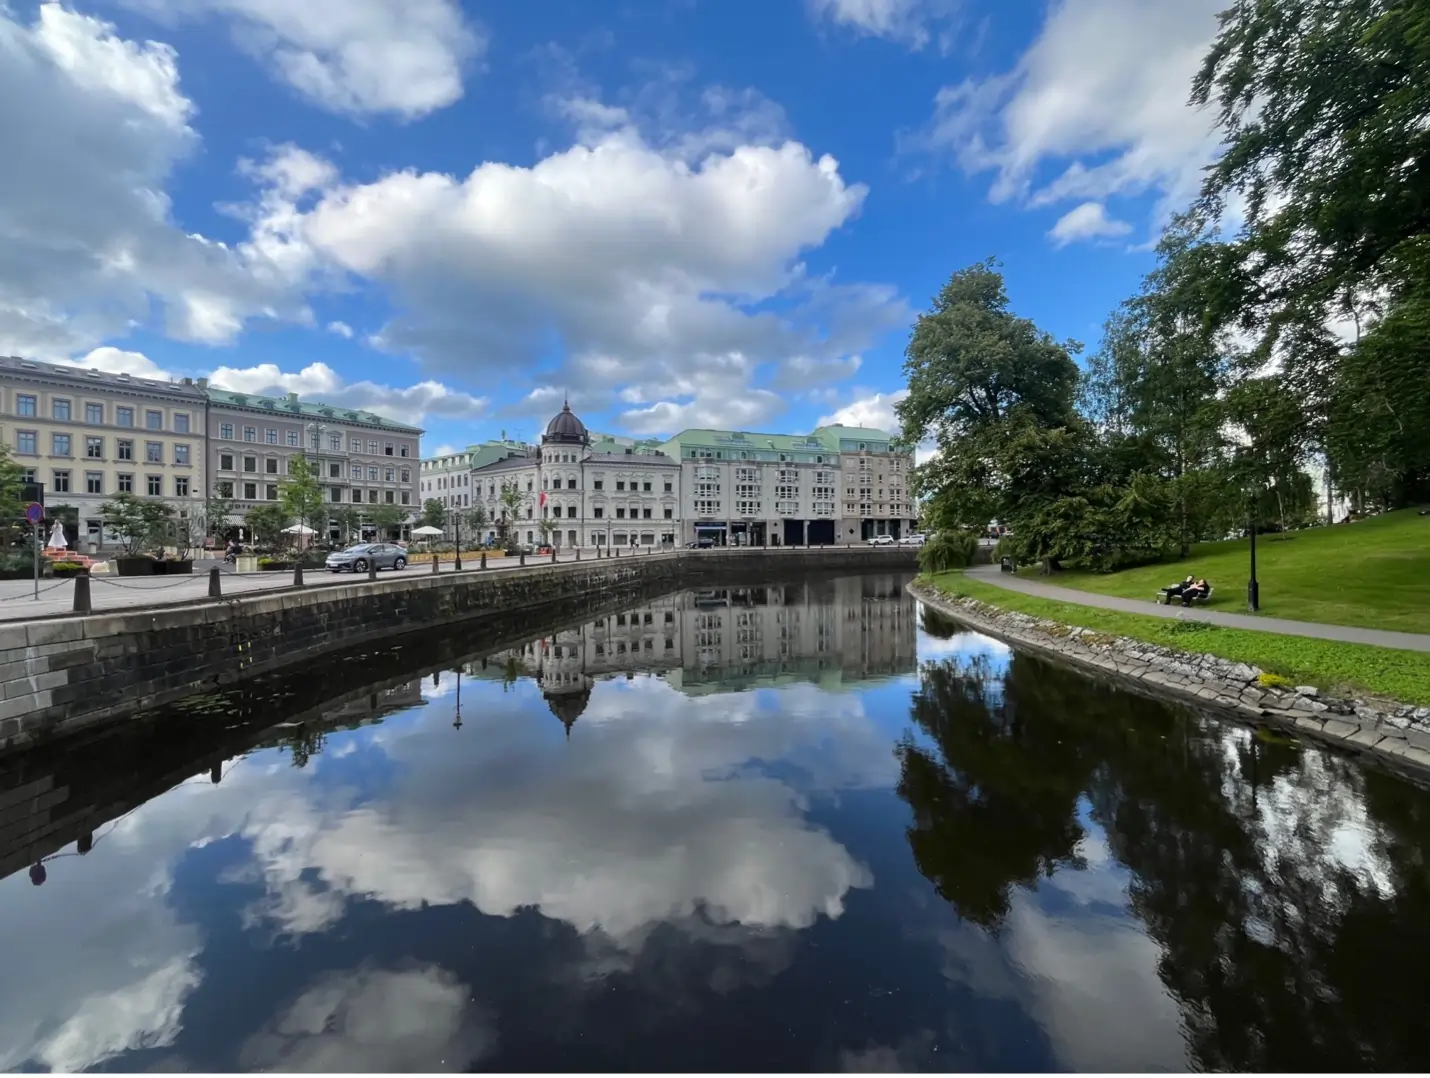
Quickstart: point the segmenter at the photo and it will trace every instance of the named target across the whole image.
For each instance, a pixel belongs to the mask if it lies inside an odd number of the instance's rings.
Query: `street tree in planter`
[[[100,506],[100,514],[108,528],[120,538],[122,555],[114,560],[119,575],[148,575],[152,573],[155,560],[151,552],[162,547],[173,508],[163,501],[139,498],[131,493],[121,492]]]
[[[474,541],[485,544],[484,532],[489,522],[488,514],[486,508],[480,504],[471,509],[468,518],[470,533]]]
[[[421,525],[445,529],[447,522],[447,509],[439,499],[428,499],[424,502],[420,521]]]
[[[331,516],[345,545],[354,542],[356,536],[360,535],[362,519],[361,514],[356,510],[350,507],[343,507],[334,511]]]
[[[497,524],[498,530],[503,543],[509,543],[509,530],[514,522],[518,519],[518,514],[524,503],[525,498],[514,483],[508,483],[503,485],[499,499],[501,507],[501,516]]]
[[[281,539],[283,529],[287,526],[288,516],[282,505],[275,502],[251,508],[244,516],[244,523],[254,541],[260,543],[274,545]]]
[[[289,524],[295,524],[318,533],[318,522],[326,520],[322,492],[314,468],[304,455],[289,458],[287,478],[280,485],[279,500]],[[309,544],[305,533],[299,533],[299,548]]]
[[[202,512],[203,533],[199,536],[201,540],[213,539],[220,540],[226,538],[230,526],[229,517],[232,512],[232,484],[224,482],[215,483],[205,500]]]
[[[378,529],[378,538],[383,541],[391,541],[399,532],[404,516],[401,508],[395,505],[382,504],[371,511],[371,519]]]

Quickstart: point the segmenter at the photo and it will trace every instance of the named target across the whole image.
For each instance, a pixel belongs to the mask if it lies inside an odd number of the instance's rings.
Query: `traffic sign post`
[[[44,506],[37,502],[32,502],[26,507],[25,514],[26,520],[33,525],[33,536],[34,549],[33,553],[34,565],[34,585],[33,600],[37,601],[39,597],[39,568],[41,533],[41,526],[44,515]]]

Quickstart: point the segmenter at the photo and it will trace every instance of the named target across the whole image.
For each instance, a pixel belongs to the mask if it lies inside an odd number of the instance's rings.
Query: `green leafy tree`
[[[223,538],[230,526],[229,519],[233,511],[232,486],[227,483],[215,483],[210,490],[204,502],[201,519],[203,529],[201,537]]]
[[[424,501],[420,522],[423,526],[427,526],[446,529],[448,515],[447,509],[439,499],[432,498]]]
[[[13,530],[23,527],[25,504],[21,497],[24,471],[14,462],[9,446],[0,440],[0,537],[7,548],[11,543]]]
[[[355,509],[349,506],[343,506],[332,512],[332,518],[344,543],[351,543],[360,532],[362,520],[361,514]]]
[[[247,511],[244,516],[244,523],[254,540],[271,545],[276,545],[283,537],[283,531],[289,524],[292,519],[288,512],[281,504],[275,502],[256,506]]]
[[[1027,430],[1058,430],[1079,422],[1074,407],[1079,371],[1070,355],[1081,348],[1076,342],[1059,342],[1010,310],[1002,277],[993,261],[987,261],[955,273],[936,298],[931,310],[919,316],[906,352],[907,397],[897,405],[903,448],[934,440],[940,453],[913,471],[912,482],[916,496],[926,499],[928,519],[940,530],[959,529],[981,532],[991,519],[1007,520],[1031,492],[1018,490],[1007,468],[1007,450]]]
[[[170,537],[169,532],[170,519],[175,510],[163,500],[141,498],[129,493],[121,492],[101,505],[99,512],[108,528],[119,537],[123,552],[129,556],[136,556],[146,551],[161,548]]]
[[[468,516],[468,522],[471,534],[477,541],[485,540],[484,532],[489,522],[488,512],[483,505],[478,504],[471,509]]]
[[[383,504],[374,508],[371,512],[371,520],[377,526],[379,537],[385,540],[390,540],[396,537],[399,533],[404,516],[403,511],[396,505]]]
[[[497,529],[504,542],[511,526],[518,518],[519,513],[525,502],[525,497],[518,489],[515,483],[504,483],[499,496],[500,516],[497,522]]]
[[[303,526],[316,532],[326,530],[318,525],[326,524],[327,516],[321,487],[314,467],[305,455],[300,454],[289,458],[288,475],[280,485],[279,502],[289,523]]]
[[[967,567],[973,561],[978,543],[977,536],[969,532],[942,531],[930,536],[920,548],[918,554],[918,563],[922,571],[928,573],[939,573]]]

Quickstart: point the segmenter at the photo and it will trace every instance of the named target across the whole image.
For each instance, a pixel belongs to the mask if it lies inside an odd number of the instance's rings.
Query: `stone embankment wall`
[[[1147,695],[1176,698],[1259,723],[1273,723],[1356,752],[1369,753],[1422,779],[1430,776],[1430,709],[1388,701],[1330,698],[1311,686],[1288,687],[1254,667],[1208,655],[1181,652],[1122,637],[1114,637],[998,608],[969,598],[952,599],[917,581],[908,588],[919,601],[977,631],[1009,643],[1112,678]]]
[[[439,575],[398,574],[345,585],[286,589],[223,600],[203,600],[173,606],[0,625],[0,752],[84,728],[354,645],[483,617],[504,617],[524,611],[539,617],[552,606],[582,599],[595,603],[614,592],[649,587],[678,588],[732,582],[738,577],[771,579],[822,571],[856,572],[914,568],[915,552],[910,548],[865,548],[687,551]]]

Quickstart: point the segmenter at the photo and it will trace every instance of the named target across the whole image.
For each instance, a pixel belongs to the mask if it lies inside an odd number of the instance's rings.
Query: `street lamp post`
[[[1254,487],[1251,492],[1249,512],[1250,564],[1250,575],[1247,592],[1249,612],[1256,614],[1259,610],[1259,583],[1257,578],[1256,545],[1257,526],[1256,517],[1256,497]]]
[[[456,542],[455,547],[454,571],[460,571],[462,568],[461,553],[461,520],[462,514],[459,506],[454,517]]]

